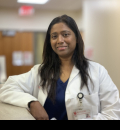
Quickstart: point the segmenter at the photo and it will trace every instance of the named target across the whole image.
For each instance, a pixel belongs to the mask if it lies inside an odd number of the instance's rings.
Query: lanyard
[[[77,96],[80,102],[80,106],[82,109],[82,99],[84,98],[84,94],[82,93],[78,93],[78,95]]]

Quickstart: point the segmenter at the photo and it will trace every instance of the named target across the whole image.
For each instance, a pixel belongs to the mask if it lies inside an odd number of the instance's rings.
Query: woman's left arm
[[[99,73],[100,75],[99,74],[99,78],[100,92],[99,90],[100,104],[101,105],[100,107],[101,111],[100,109],[101,112],[98,115],[93,118],[96,120],[119,120],[120,118],[120,105],[119,92],[115,84],[114,84],[107,71],[104,67],[100,67]]]

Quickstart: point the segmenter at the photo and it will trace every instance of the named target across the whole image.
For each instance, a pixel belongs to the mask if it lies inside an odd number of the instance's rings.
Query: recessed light
[[[18,3],[22,3],[33,4],[44,4],[48,2],[50,0],[17,0]]]

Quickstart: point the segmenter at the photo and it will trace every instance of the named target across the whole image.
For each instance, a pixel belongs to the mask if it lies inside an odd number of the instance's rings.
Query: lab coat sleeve
[[[117,88],[110,77],[107,71],[104,67],[100,67],[99,72],[99,82],[100,88],[99,92],[100,102],[100,107],[101,105],[100,109],[101,109],[99,114],[95,117],[93,118],[96,120],[119,120],[120,118],[120,107],[119,92]]]
[[[32,96],[33,91],[35,86],[34,87],[35,83],[35,73],[38,71],[35,71],[36,67],[33,67],[30,72],[20,75],[16,76],[12,76],[8,78],[7,82],[5,84],[0,90],[0,101],[2,101],[2,102],[10,104],[21,107],[28,108],[28,103],[31,101],[38,101],[38,99]]]

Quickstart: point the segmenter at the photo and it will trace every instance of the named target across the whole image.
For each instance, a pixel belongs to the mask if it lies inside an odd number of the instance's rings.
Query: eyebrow
[[[65,31],[62,31],[62,33],[65,32],[69,32],[69,33],[71,32],[67,30],[63,30]],[[56,32],[55,32],[50,35],[52,35],[58,33]]]

